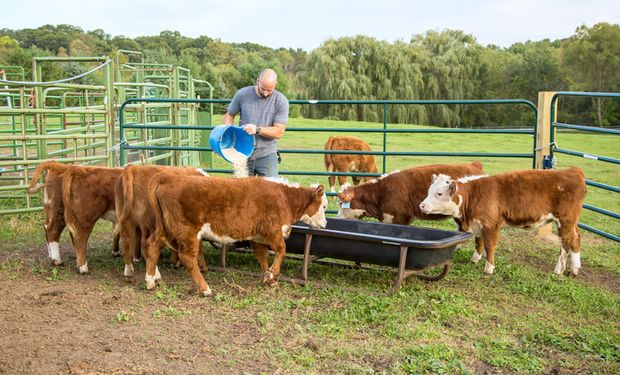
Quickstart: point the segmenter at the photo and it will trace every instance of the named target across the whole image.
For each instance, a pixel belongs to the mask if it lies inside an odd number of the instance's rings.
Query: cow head
[[[356,219],[362,219],[365,215],[365,211],[355,206],[358,206],[358,202],[354,201],[355,195],[354,188],[348,183],[341,186],[340,192],[338,193],[339,203],[339,208],[338,212],[337,217],[341,218]]]
[[[326,228],[327,222],[325,215],[325,211],[328,205],[328,201],[325,193],[323,184],[315,187],[313,193],[314,195],[312,200],[308,206],[307,206],[303,216],[301,217],[301,221],[315,228]]]
[[[456,190],[456,182],[448,176],[443,174],[437,175],[434,174],[428,192],[427,196],[421,204],[420,202],[420,209],[427,214],[440,214],[458,217],[460,204],[456,204],[453,199],[454,194]]]

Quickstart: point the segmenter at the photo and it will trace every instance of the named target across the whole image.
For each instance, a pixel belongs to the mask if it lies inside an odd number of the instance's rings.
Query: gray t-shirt
[[[252,124],[263,127],[271,127],[275,123],[288,124],[289,103],[287,99],[283,94],[276,90],[267,98],[263,98],[258,95],[255,90],[255,86],[250,86],[239,89],[236,93],[228,107],[227,112],[235,116],[240,113],[239,125],[243,126],[248,124]],[[260,134],[255,136],[255,148],[249,159],[254,160],[277,152],[277,139],[263,137]]]

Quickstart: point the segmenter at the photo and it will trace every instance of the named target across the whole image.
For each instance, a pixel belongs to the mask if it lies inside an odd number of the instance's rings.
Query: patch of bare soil
[[[237,316],[234,311],[216,307],[214,299],[204,298],[189,292],[165,303],[157,300],[154,293],[143,289],[142,275],[136,276],[129,282],[124,281],[120,270],[116,273],[94,270],[88,275],[70,274],[74,260],[65,257],[67,278],[55,281],[31,271],[29,267],[47,263],[38,252],[19,252],[20,259],[26,266],[18,270],[0,271],[0,374],[213,374],[281,372],[260,349],[262,338],[254,316]],[[183,283],[188,281],[184,273],[178,271],[178,275],[167,275],[170,283]],[[224,290],[229,286],[217,282],[212,284],[215,289]],[[16,254],[5,254],[0,261],[5,262]],[[257,347],[255,351],[247,351],[248,347]]]
[[[582,262],[582,266],[577,276],[570,275],[570,257],[569,257],[565,274],[566,277],[576,277],[579,281],[591,286],[596,286],[607,290],[615,294],[620,295],[620,278],[613,272],[597,267],[591,267]],[[516,251],[510,253],[511,260],[519,264],[525,265],[541,271],[550,273],[554,271],[555,264],[559,255],[560,244],[560,240],[558,236],[553,234],[542,236],[538,236],[532,233],[530,235],[532,241],[544,241],[550,244],[557,245],[557,251],[549,254],[547,262],[541,262],[540,258],[530,256],[526,254]],[[599,241],[606,241],[603,239],[596,239]]]

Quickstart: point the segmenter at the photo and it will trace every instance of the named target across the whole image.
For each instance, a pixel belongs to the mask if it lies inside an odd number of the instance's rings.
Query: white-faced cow
[[[119,168],[92,167],[62,164],[54,161],[48,161],[41,164],[35,169],[29,189],[29,193],[33,193],[43,188],[43,202],[46,219],[44,226],[49,255],[55,265],[62,264],[59,248],[59,241],[60,235],[65,226],[69,228],[76,255],[79,273],[88,273],[88,268],[86,256],[88,240],[96,222],[101,218],[115,223],[116,217],[114,207],[114,187],[116,180],[123,170]],[[113,253],[118,255],[118,235],[114,239]],[[47,171],[44,183],[38,184],[38,180],[43,171]]]
[[[501,226],[537,227],[556,221],[561,241],[561,251],[554,272],[561,275],[565,270],[569,250],[571,254],[571,272],[576,276],[581,266],[580,253],[580,235],[577,225],[586,193],[586,186],[583,172],[578,168],[573,167],[565,170],[529,170],[510,172],[492,176],[481,176],[474,178],[454,179],[445,175],[434,176],[426,198],[419,206],[427,214],[439,214],[452,216],[459,220],[464,229],[473,233],[476,238],[476,247],[471,261],[476,263],[483,257],[483,248],[487,258],[484,273],[493,274],[495,266],[494,254]]]
[[[156,220],[156,229],[148,241],[146,279],[147,289],[155,286],[155,267],[160,249],[164,243],[176,242],[180,259],[202,294],[211,296],[211,290],[199,271],[196,259],[201,238],[228,245],[241,240],[249,240],[263,272],[263,282],[267,285],[276,285],[280,272],[280,266],[285,253],[285,238],[289,236],[292,224],[300,219],[314,227],[324,228],[326,224],[325,211],[328,202],[322,185],[315,188],[304,188],[259,177],[232,179],[213,177],[173,176],[161,173],[155,176],[149,181],[148,195]],[[268,259],[268,246],[276,252],[273,263],[269,268]]]
[[[340,202],[338,217],[359,219],[365,217],[373,217],[385,223],[408,225],[414,218],[428,220],[438,220],[447,218],[449,216],[443,215],[426,214],[420,210],[419,205],[426,196],[429,188],[432,175],[441,173],[456,177],[482,174],[482,164],[477,161],[471,163],[453,164],[436,164],[410,168],[402,171],[396,171],[373,180],[368,183],[354,187],[345,185],[338,194]]]
[[[377,173],[377,167],[373,155],[353,154],[324,154],[325,166],[328,172],[358,172]],[[344,150],[367,151],[372,151],[369,144],[358,138],[349,136],[331,136],[325,144],[325,150]],[[335,176],[328,176],[330,191],[334,193]],[[338,181],[341,186],[345,184],[346,180],[346,176],[338,176]],[[358,185],[362,177],[353,176],[352,178],[354,185]],[[366,182],[370,181],[373,177],[363,177]]]

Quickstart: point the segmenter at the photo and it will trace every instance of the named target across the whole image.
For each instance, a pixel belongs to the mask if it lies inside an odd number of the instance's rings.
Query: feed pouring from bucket
[[[240,127],[232,125],[218,125],[211,133],[209,138],[211,147],[217,154],[233,165],[234,177],[239,178],[248,176],[247,160],[253,151],[254,147],[254,137],[249,135]]]

